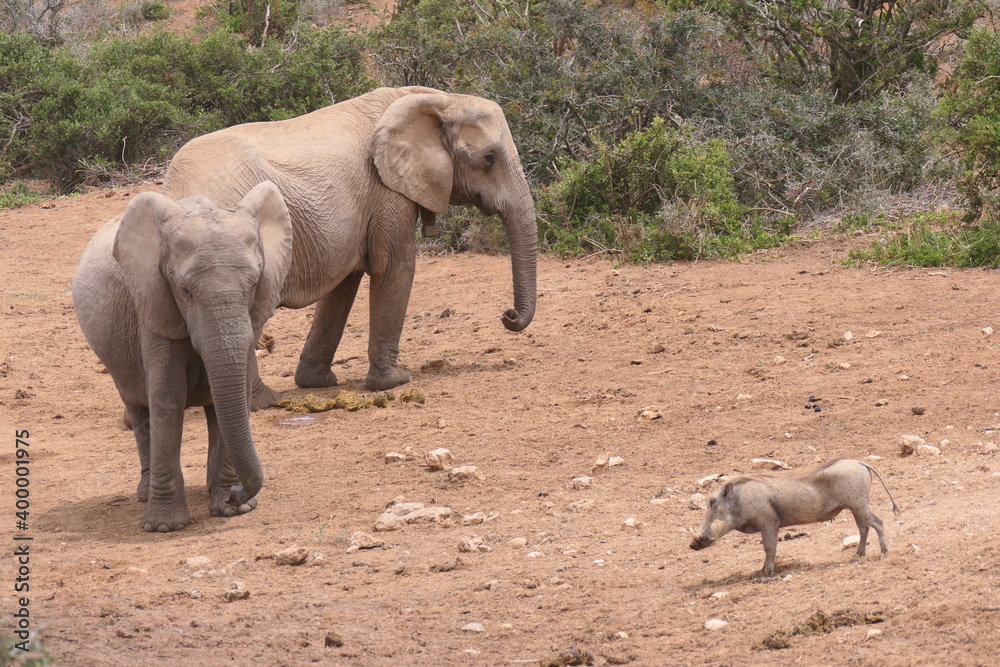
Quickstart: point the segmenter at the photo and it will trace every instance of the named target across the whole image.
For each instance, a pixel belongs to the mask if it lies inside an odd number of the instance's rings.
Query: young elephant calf
[[[845,508],[852,512],[860,533],[857,555],[864,557],[869,528],[875,528],[883,555],[889,551],[882,520],[871,511],[869,500],[872,473],[877,476],[891,499],[894,513],[898,518],[900,513],[884,482],[875,470],[861,461],[850,459],[838,459],[827,463],[785,473],[735,477],[729,480],[711,496],[706,514],[690,545],[693,550],[706,549],[732,529],[748,534],[760,532],[766,558],[761,575],[769,576],[774,574],[778,529],[783,527],[831,520]]]

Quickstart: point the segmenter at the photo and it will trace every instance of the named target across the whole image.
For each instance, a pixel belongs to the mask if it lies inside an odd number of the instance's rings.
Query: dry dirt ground
[[[473,255],[420,258],[401,348],[426,403],[320,413],[312,423],[276,407],[253,414],[252,426],[268,479],[255,512],[230,519],[209,517],[204,482],[207,437],[201,412],[189,410],[182,459],[195,523],[179,533],[147,534],[140,529],[141,504],[134,499],[139,463],[113,384],[82,337],[71,307],[71,277],[91,233],[149,184],[0,212],[0,429],[0,515],[0,615],[10,618],[17,608],[14,535],[30,535],[30,619],[60,665],[532,665],[589,653],[596,664],[675,665],[857,664],[862,665],[992,665],[1000,661],[1000,523],[998,519],[1000,416],[1000,273],[975,270],[874,270],[841,266],[846,251],[866,238],[806,242],[740,260],[645,267],[616,266],[604,258],[539,260],[539,306],[534,323],[520,335],[504,331],[498,317],[511,302],[507,259]],[[850,516],[783,532],[775,580],[758,580],[763,554],[758,539],[733,532],[707,551],[692,552],[686,532],[702,515],[688,506],[699,479],[711,474],[749,472],[753,457],[777,458],[795,467],[841,456],[871,460],[904,512],[896,522],[882,486],[872,488],[872,507],[887,523],[891,553],[880,559],[873,533],[867,558],[854,560],[841,541],[857,531]],[[264,380],[287,396],[303,396],[291,378],[311,315],[307,310],[280,310],[266,328],[276,344],[260,361]],[[344,389],[362,392],[366,370],[367,288],[363,287],[335,366]],[[375,534],[374,524],[395,498],[453,510],[449,519]],[[16,530],[14,449],[16,430],[30,431],[30,517],[27,531]],[[476,464],[486,479],[459,482],[422,465],[425,451],[451,449],[455,465]],[[902,434],[919,435],[943,453],[898,456]],[[356,531],[385,540],[381,548],[350,549]],[[274,554],[300,546],[304,564],[280,565]],[[625,464],[592,473],[596,459],[619,455]],[[223,596],[236,580],[250,595],[229,603]],[[459,551],[465,538],[477,538],[489,550]],[[590,489],[569,488],[578,476],[593,476]],[[653,421],[636,416],[650,406],[663,415]],[[407,461],[385,462],[391,451],[413,454]],[[821,413],[804,409],[811,395],[820,399]],[[704,629],[710,618],[729,621],[721,630]],[[464,525],[477,512],[484,523]]]

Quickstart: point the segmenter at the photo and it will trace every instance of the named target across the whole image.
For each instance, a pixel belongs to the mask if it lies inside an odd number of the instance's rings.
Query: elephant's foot
[[[191,523],[190,512],[182,498],[181,505],[149,502],[143,514],[143,529],[148,532],[169,532],[182,529]]]
[[[273,403],[279,399],[280,395],[257,378],[254,384],[251,395],[250,406],[250,410],[255,411],[270,407]]]
[[[332,387],[338,385],[338,380],[336,376],[329,367],[325,368],[318,368],[311,366],[307,366],[300,363],[295,374],[295,382],[299,387],[306,388]]]
[[[231,495],[231,487],[227,485],[221,485],[216,487],[212,490],[210,502],[210,512],[212,516],[221,517],[230,517],[248,513],[257,507],[258,501],[256,496],[238,505],[230,504],[228,501]]]
[[[373,391],[380,391],[387,390],[412,381],[412,375],[405,369],[398,366],[394,366],[387,369],[378,369],[373,366],[371,366],[365,382],[366,388]]]
[[[137,498],[139,502],[147,502],[149,498],[149,490],[150,482],[148,472],[147,474],[143,474],[137,487]]]

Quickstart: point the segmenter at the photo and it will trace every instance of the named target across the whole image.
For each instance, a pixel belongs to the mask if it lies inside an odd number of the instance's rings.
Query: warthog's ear
[[[721,497],[728,497],[732,493],[733,489],[733,482],[727,482],[722,488]]]

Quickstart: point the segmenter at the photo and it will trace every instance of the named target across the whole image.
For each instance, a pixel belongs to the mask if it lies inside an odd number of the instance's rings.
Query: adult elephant
[[[513,275],[514,306],[501,316],[506,329],[519,332],[532,321],[536,304],[537,230],[534,203],[501,107],[486,99],[420,87],[383,88],[290,120],[239,125],[194,139],[180,149],[169,165],[162,191],[174,200],[200,193],[223,205],[234,204],[255,184],[269,179],[278,185],[290,211],[293,229],[292,265],[281,291],[281,306],[299,308],[318,302],[313,323],[298,363],[294,381],[301,387],[334,386],[338,380],[330,368],[363,274],[370,274],[369,369],[365,384],[371,390],[389,389],[412,380],[411,374],[397,364],[399,343],[415,270],[415,225],[419,216],[427,234],[436,214],[447,212],[449,205],[472,204],[488,215],[499,214],[509,237]],[[269,405],[276,395],[257,381],[253,407]]]

